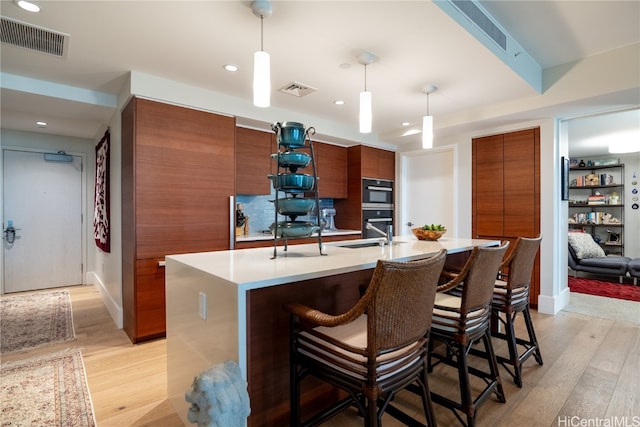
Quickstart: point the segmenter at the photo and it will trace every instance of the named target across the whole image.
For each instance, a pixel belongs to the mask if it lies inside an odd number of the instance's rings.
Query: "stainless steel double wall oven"
[[[378,229],[386,232],[389,226],[393,226],[394,202],[394,182],[390,180],[372,179],[363,178],[362,211],[362,234],[363,238],[371,238],[382,237],[379,233],[366,227],[367,223],[369,223]]]

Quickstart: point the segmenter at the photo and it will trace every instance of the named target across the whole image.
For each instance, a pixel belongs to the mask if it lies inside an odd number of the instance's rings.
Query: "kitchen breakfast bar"
[[[428,258],[444,247],[448,251],[447,265],[461,265],[473,247],[498,245],[500,241],[450,238],[442,238],[435,242],[418,240],[413,236],[396,236],[392,245],[379,246],[377,239],[353,240],[325,243],[322,248],[325,255],[320,255],[319,244],[289,245],[286,252],[278,246],[278,256],[273,260],[273,247],[174,255],[166,257],[166,327],[168,394],[171,404],[187,426],[188,405],[184,394],[201,371],[229,360],[236,361],[248,382],[251,410],[247,426],[288,426],[289,402],[289,318],[282,306],[289,302],[299,302],[329,313],[341,313],[353,306],[368,283],[378,259],[409,261]],[[336,397],[336,391],[310,379],[304,386],[302,395],[303,409]]]

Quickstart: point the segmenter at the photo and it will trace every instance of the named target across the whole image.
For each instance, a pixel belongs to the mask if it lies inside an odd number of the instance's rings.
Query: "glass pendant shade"
[[[254,65],[253,88],[253,102],[255,106],[265,108],[270,106],[270,94],[271,90],[270,77],[270,57],[269,53],[262,51],[257,51],[254,55]]]
[[[359,125],[359,129],[360,133],[371,133],[372,129],[372,93],[368,91],[364,91],[360,93],[360,102]]]
[[[433,116],[424,116],[423,119],[422,143],[422,149],[429,149],[433,147]]]

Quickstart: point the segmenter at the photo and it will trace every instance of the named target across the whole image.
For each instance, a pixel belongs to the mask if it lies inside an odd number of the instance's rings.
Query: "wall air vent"
[[[313,92],[317,91],[317,89],[307,85],[294,81],[287,84],[278,90],[279,91],[290,95],[298,97],[302,97],[307,95]]]
[[[2,43],[55,56],[66,60],[69,40],[69,35],[7,18],[1,16],[0,29],[0,40]]]
[[[507,50],[507,37],[494,23],[474,2],[467,0],[451,0],[451,3],[455,5],[458,9],[489,37],[494,41],[505,51]]]

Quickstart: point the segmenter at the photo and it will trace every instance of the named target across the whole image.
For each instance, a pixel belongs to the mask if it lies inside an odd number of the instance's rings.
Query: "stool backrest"
[[[410,262],[402,262],[379,260],[368,288],[360,302],[366,302],[368,345],[368,354],[372,356],[382,351],[395,349],[419,340],[427,336],[430,329],[435,295],[439,277],[443,268],[446,257],[446,250],[442,249],[437,255],[428,259]]]
[[[465,278],[463,280],[462,299],[460,308],[464,316],[471,311],[477,310],[488,307],[491,303],[495,281],[505,253],[510,242],[505,242],[501,247],[477,247],[468,262],[472,263]]]
[[[507,285],[509,289],[529,287],[536,254],[541,244],[542,237],[541,235],[536,238],[531,238],[519,237],[515,244],[512,252],[507,260],[502,264],[508,268],[508,276]]]

